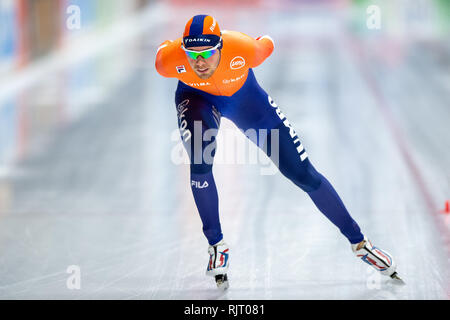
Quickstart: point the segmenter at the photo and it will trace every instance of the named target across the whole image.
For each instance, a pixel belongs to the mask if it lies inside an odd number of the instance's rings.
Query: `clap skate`
[[[214,276],[218,288],[224,290],[228,289],[229,285],[227,274],[228,269],[229,265],[229,248],[222,239],[220,242],[212,246],[210,245],[208,249],[208,252],[210,256],[209,261],[207,268],[206,275],[209,276]]]
[[[363,243],[355,244],[351,246],[353,251],[357,257],[371,266],[382,274],[404,283],[402,279],[398,275],[396,271],[396,264],[391,255],[385,251],[373,246],[371,242],[365,237],[364,238]]]

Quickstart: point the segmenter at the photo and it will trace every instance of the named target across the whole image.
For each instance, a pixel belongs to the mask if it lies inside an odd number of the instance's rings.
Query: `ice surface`
[[[448,66],[431,55],[433,49],[424,45],[406,45],[395,63],[373,49],[378,40],[351,36],[342,25],[323,13],[318,14],[318,21],[330,21],[319,34],[296,31],[297,11],[253,12],[252,20],[267,19],[266,25],[250,24],[240,15],[234,20],[225,14],[220,25],[256,36],[266,32],[277,42],[274,54],[254,72],[260,83],[280,107],[296,130],[313,163],[333,184],[354,218],[374,244],[390,252],[397,261],[399,274],[407,284],[399,287],[390,279],[381,276],[353,256],[348,242],[314,206],[308,196],[281,175],[262,175],[258,164],[217,164],[214,169],[220,200],[221,220],[225,238],[230,247],[230,288],[224,296],[218,291],[213,279],[204,275],[208,259],[207,246],[190,189],[188,166],[173,164],[173,151],[176,146],[177,122],[174,101],[175,80],[160,77],[153,68],[155,50],[162,40],[154,37],[154,28],[139,39],[138,53],[124,65],[123,56],[110,57],[119,70],[109,69],[111,77],[87,84],[85,90],[75,89],[61,123],[45,134],[30,137],[30,150],[0,181],[0,299],[448,299],[450,290],[448,243],[449,217],[438,212],[449,194],[450,137],[448,129],[450,92]],[[79,266],[81,289],[68,289],[68,266]],[[43,91],[26,89],[25,111],[31,113]],[[54,77],[41,78],[39,86],[52,88]],[[181,30],[169,28],[172,34],[159,35],[174,39]],[[57,104],[55,93],[49,93],[47,105]],[[233,124],[224,118],[221,129],[234,129]],[[449,59],[450,49],[441,46],[442,54]],[[219,146],[218,152],[231,153],[235,150]],[[76,101],[87,101],[85,110]],[[108,90],[112,78],[118,82]],[[67,74],[62,72],[54,75],[57,79]],[[163,11],[169,19],[174,14]],[[164,25],[152,26],[161,31]]]

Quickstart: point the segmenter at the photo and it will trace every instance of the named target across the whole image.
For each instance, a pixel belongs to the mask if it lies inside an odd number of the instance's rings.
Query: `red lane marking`
[[[441,213],[444,213],[449,214],[450,212],[450,202],[448,199],[445,204],[445,206],[444,210],[441,211]]]

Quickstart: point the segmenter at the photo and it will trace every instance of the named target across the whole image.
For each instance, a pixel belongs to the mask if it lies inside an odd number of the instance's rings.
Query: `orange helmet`
[[[210,46],[214,47],[220,43],[218,49],[220,49],[222,45],[221,31],[217,22],[212,16],[206,15],[196,15],[189,20],[186,25],[183,35],[183,44],[185,48],[200,46]]]

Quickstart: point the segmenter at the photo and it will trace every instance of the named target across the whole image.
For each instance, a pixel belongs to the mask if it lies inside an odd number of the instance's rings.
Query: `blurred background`
[[[314,165],[331,181],[354,218],[373,242],[394,255],[407,286],[400,287],[378,277],[353,257],[347,241],[314,207],[307,196],[280,175],[263,176],[255,164],[217,164],[214,169],[219,191],[222,225],[226,239],[232,249],[231,289],[224,298],[239,299],[448,299],[450,295],[450,215],[448,207],[450,191],[450,0],[231,0],[0,0],[0,299],[222,299],[213,282],[203,274],[209,256],[190,188],[188,166],[172,161],[179,144],[174,97],[177,80],[161,78],[153,67],[157,47],[165,40],[181,37],[186,21],[195,14],[213,14],[222,29],[240,31],[254,37],[268,34],[275,40],[275,51],[255,72],[258,81],[283,110],[301,138]],[[70,288],[71,265],[81,271],[80,288]],[[219,147],[218,153],[236,154],[232,147]],[[232,123],[223,118],[222,128],[234,128]]]

